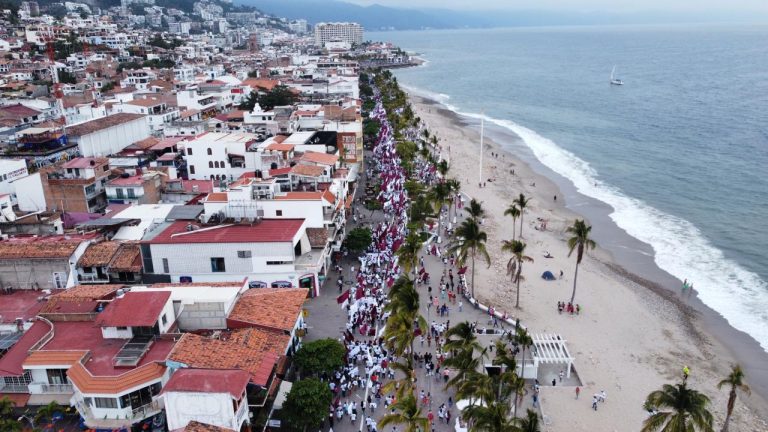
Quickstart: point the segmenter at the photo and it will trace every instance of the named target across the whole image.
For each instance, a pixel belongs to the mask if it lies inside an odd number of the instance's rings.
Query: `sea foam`
[[[442,98],[428,92],[413,91],[437,100],[453,112],[466,117],[484,120],[511,131],[519,137],[542,164],[569,180],[580,193],[610,205],[613,209],[609,216],[617,225],[631,236],[650,245],[654,251],[654,260],[657,266],[678,278],[691,280],[700,299],[707,305],[719,313],[734,327],[752,336],[768,352],[768,284],[756,274],[745,269],[729,259],[708,241],[698,228],[685,219],[663,212],[638,199],[627,196],[618,188],[600,180],[596,171],[585,161],[532,130],[511,121],[498,119],[475,113],[464,112],[446,102],[450,97]]]

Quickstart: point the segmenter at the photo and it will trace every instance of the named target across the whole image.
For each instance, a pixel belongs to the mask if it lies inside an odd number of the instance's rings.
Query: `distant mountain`
[[[466,28],[512,27],[529,26],[596,25],[664,24],[677,23],[763,22],[768,18],[765,13],[750,14],[745,12],[729,11],[693,11],[684,13],[656,12],[652,11],[627,13],[605,12],[547,11],[543,10],[463,11],[443,9],[423,9],[419,10],[389,7],[378,5],[362,6],[339,0],[237,0],[239,3],[257,7],[263,11],[277,16],[292,19],[306,19],[311,23],[334,21],[349,21],[361,23],[367,31],[394,29],[399,30]]]
[[[336,0],[241,0],[237,3],[256,7],[265,12],[273,15],[290,19],[306,19],[311,23],[335,21],[348,21],[360,23],[365,29],[370,31],[391,29],[404,30],[409,30],[431,28],[446,28],[457,27],[453,24],[446,23],[430,13],[420,11],[388,7],[379,5],[363,6]]]

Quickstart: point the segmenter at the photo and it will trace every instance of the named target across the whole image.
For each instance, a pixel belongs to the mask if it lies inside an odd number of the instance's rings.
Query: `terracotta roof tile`
[[[65,258],[69,258],[75,251],[82,241],[76,240],[66,240],[62,238],[48,241],[41,239],[38,241],[17,241],[13,239],[4,241],[0,241],[0,258],[4,259]]]
[[[168,392],[224,393],[228,393],[235,399],[239,399],[243,394],[250,379],[250,374],[246,371],[238,369],[205,369],[183,368],[175,372],[163,388],[163,393]]]
[[[140,272],[142,269],[140,246],[138,243],[121,243],[119,248],[115,254],[112,260],[109,264],[110,271]]]
[[[190,421],[187,426],[179,430],[182,432],[232,432],[232,430],[225,428],[196,421]]]
[[[148,382],[161,378],[166,370],[165,366],[158,363],[150,363],[145,365],[128,371],[120,375],[112,376],[94,376],[80,363],[78,362],[68,369],[67,374],[71,382],[83,393],[110,394],[116,394]]]
[[[216,192],[208,194],[208,195],[205,201],[208,202],[227,202],[228,200],[228,194],[225,192]]]
[[[267,145],[266,150],[275,151],[292,151],[295,147],[295,145],[291,144],[275,143],[274,143]]]
[[[298,318],[302,311],[302,307],[307,297],[308,291],[304,288],[287,289],[283,288],[255,288],[247,291],[237,302],[233,308],[227,320],[228,326],[233,327],[237,324],[253,326],[290,332],[294,327]]]
[[[167,291],[154,291],[150,292],[129,292],[113,301],[98,315],[97,324],[103,327],[114,327],[125,326],[129,327],[144,326],[152,327],[159,319],[163,309],[170,298],[171,293]]]
[[[293,174],[298,175],[310,177],[317,177],[322,176],[325,170],[322,166],[317,166],[303,165],[299,164],[292,167],[290,172]]]
[[[338,155],[324,153],[318,152],[308,151],[303,154],[300,160],[310,162],[326,165],[335,165],[339,158]]]
[[[287,192],[283,195],[278,195],[273,198],[279,200],[312,200],[314,201],[322,199],[323,193],[321,192]]]
[[[56,314],[86,314],[95,312],[99,302],[90,299],[58,298],[54,296],[49,299],[42,307],[38,314],[52,320],[54,320],[47,315]]]
[[[311,247],[316,248],[323,248],[327,245],[328,241],[328,229],[323,227],[324,228],[307,228],[306,232],[308,236]]]
[[[87,351],[77,350],[68,351],[66,350],[54,350],[50,351],[32,351],[23,363],[23,366],[71,366],[80,361],[83,356],[87,354]]]
[[[109,264],[120,246],[120,242],[110,241],[105,241],[89,245],[85,252],[78,261],[78,267],[103,267]]]
[[[170,225],[149,242],[153,244],[185,244],[208,243],[256,243],[287,242],[292,241],[304,224],[304,219],[265,219],[257,224],[236,224],[201,227],[197,230],[187,231],[188,221],[178,221]]]
[[[51,298],[70,299],[97,300],[111,299],[117,290],[123,287],[123,285],[105,284],[95,284],[93,285],[77,285],[53,296]]]
[[[271,372],[279,357],[286,352],[291,336],[270,331],[252,328],[233,331],[230,337],[225,340],[212,339],[190,333],[185,333],[176,344],[168,359],[182,363],[192,368],[217,369],[239,369],[249,372],[252,382],[263,387],[268,383]]]

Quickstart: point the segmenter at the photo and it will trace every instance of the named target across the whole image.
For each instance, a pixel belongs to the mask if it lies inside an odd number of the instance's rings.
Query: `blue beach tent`
[[[552,272],[548,271],[545,271],[542,275],[541,277],[546,280],[555,280],[555,277]]]

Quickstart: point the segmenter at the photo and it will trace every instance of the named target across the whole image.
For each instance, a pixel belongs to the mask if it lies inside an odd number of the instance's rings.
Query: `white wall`
[[[0,194],[13,193],[14,189],[12,183],[15,179],[19,179],[28,176],[27,164],[25,160],[0,160]]]
[[[147,118],[143,117],[132,121],[101,130],[95,132],[78,138],[78,146],[83,157],[105,156],[117,153],[133,143],[144,139],[150,136],[150,130]]]
[[[165,400],[166,414],[169,430],[176,430],[184,427],[191,421],[197,421],[208,424],[239,431],[241,424],[237,424],[231,396],[227,393],[204,393],[182,392],[167,392],[162,396]]]
[[[285,243],[210,243],[189,245],[189,244],[151,244],[152,257],[155,273],[163,273],[163,267],[162,259],[167,258],[170,275],[212,275],[220,280],[224,277],[231,274],[245,275],[270,271],[275,272],[293,271],[294,265],[267,266],[265,261],[294,261],[293,243],[283,242]],[[211,272],[211,257],[224,257],[226,272]],[[238,258],[237,253],[241,250],[250,250],[252,258]]]
[[[126,328],[128,329],[120,330],[116,327],[102,327],[102,337],[106,339],[129,339],[133,337],[131,326]]]
[[[31,212],[42,211],[46,209],[46,204],[44,191],[40,173],[34,173],[34,174],[18,179],[13,182],[14,191],[16,195],[19,210],[27,212]]]

